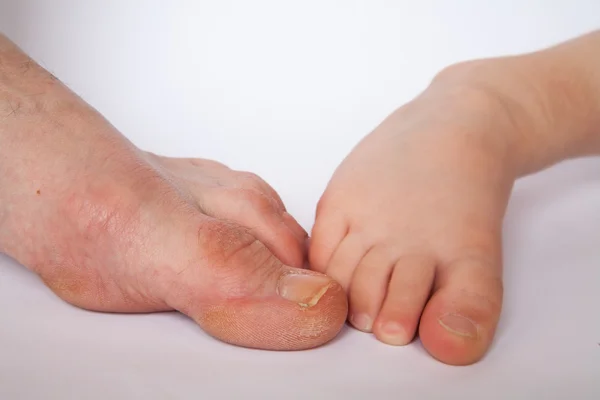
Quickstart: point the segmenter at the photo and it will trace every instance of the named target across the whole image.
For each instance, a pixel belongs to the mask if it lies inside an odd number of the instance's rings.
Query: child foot
[[[342,284],[349,294],[349,322],[360,330],[373,333],[380,340],[391,345],[404,345],[410,342],[418,331],[425,348],[437,359],[450,364],[469,364],[481,358],[492,340],[501,309],[502,299],[501,248],[501,224],[514,178],[507,155],[508,142],[502,132],[512,129],[510,120],[492,96],[478,90],[442,88],[433,84],[419,98],[398,110],[357,146],[336,171],[318,205],[316,222],[313,230],[309,257],[313,269],[327,274]]]

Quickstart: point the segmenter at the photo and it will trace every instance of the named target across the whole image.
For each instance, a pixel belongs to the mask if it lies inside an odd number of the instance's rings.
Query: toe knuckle
[[[238,172],[237,173],[237,180],[241,183],[247,185],[251,187],[260,187],[266,184],[266,182],[260,177],[256,174],[251,172],[245,171],[240,171]]]
[[[239,171],[236,174],[236,187],[258,193],[263,197],[267,198],[272,207],[279,209],[283,209],[285,208],[281,199],[278,194],[267,182],[257,175],[251,172]]]
[[[201,159],[194,158],[190,158],[186,160],[193,166],[199,168],[207,168],[205,167],[220,168],[226,170],[230,169],[225,165],[219,162],[213,160]]]
[[[209,223],[203,223],[198,232],[203,261],[212,266],[212,271],[219,284],[219,291],[228,297],[233,297],[246,295],[260,288],[263,284],[271,279],[273,274],[277,273],[280,265],[278,261],[266,247],[245,229],[238,226],[221,221],[217,221]]]
[[[264,245],[253,235],[247,229],[236,224],[219,220],[206,223],[202,223],[197,233],[199,245],[202,254],[208,263],[222,269],[235,268],[248,265],[261,265],[267,262],[271,254]]]
[[[206,258],[208,263],[216,265],[221,265],[242,248],[249,246],[255,239],[245,228],[229,222],[218,220],[211,220],[209,221],[202,221],[199,225],[197,232],[197,237],[199,248],[203,258]]]
[[[240,188],[242,189],[237,189],[238,195],[253,208],[261,212],[272,212],[277,209],[277,206],[273,199],[265,194],[259,190],[251,188]]]

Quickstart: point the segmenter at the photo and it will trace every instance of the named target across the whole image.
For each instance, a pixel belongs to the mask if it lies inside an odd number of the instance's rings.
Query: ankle
[[[595,102],[591,101],[589,91],[585,84],[577,80],[577,71],[556,60],[552,49],[546,51],[519,56],[471,61],[454,65],[441,72],[434,80],[434,84],[450,86],[467,87],[484,95],[495,108],[495,115],[506,123],[498,125],[500,134],[508,138],[516,175],[521,176],[538,171],[562,160],[600,151],[600,140],[592,141],[590,129]]]

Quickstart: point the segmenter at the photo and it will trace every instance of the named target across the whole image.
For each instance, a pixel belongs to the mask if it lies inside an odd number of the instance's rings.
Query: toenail
[[[478,330],[477,326],[474,322],[467,318],[457,314],[447,314],[438,319],[439,324],[448,331],[456,335],[467,337],[475,339],[478,337]]]
[[[350,318],[350,320],[353,326],[362,331],[367,332],[371,332],[372,328],[372,321],[370,317],[368,315],[364,314],[359,314],[355,315],[353,314]]]
[[[379,336],[379,339],[386,344],[399,346],[408,344],[412,338],[409,338],[403,326],[396,322],[386,322],[381,328]]]
[[[281,277],[277,289],[279,295],[287,300],[295,302],[304,308],[309,308],[315,306],[329,288],[332,282],[328,277],[315,275],[301,274],[289,274]]]

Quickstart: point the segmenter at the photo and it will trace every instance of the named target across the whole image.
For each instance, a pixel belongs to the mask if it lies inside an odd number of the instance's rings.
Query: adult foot
[[[179,310],[192,318],[209,334],[221,340],[238,345],[265,349],[288,350],[311,348],[327,342],[337,334],[346,318],[347,302],[341,286],[324,275],[303,269],[306,233],[286,211],[275,191],[255,175],[235,171],[209,160],[164,158],[138,150],[99,115],[38,66],[4,38],[0,38],[0,249],[37,273],[58,296],[72,304],[90,310],[120,312],[145,312]]]
[[[336,171],[319,203],[312,237],[309,257],[313,269],[327,274],[337,280],[349,293],[350,323],[362,331],[373,332],[378,339],[391,345],[404,345],[411,342],[417,331],[426,349],[436,358],[449,364],[467,364],[478,360],[490,345],[501,310],[502,296],[501,261],[501,224],[515,175],[508,155],[509,142],[506,133],[516,128],[500,101],[484,89],[443,83],[442,77],[418,98],[395,112],[357,146]]]

